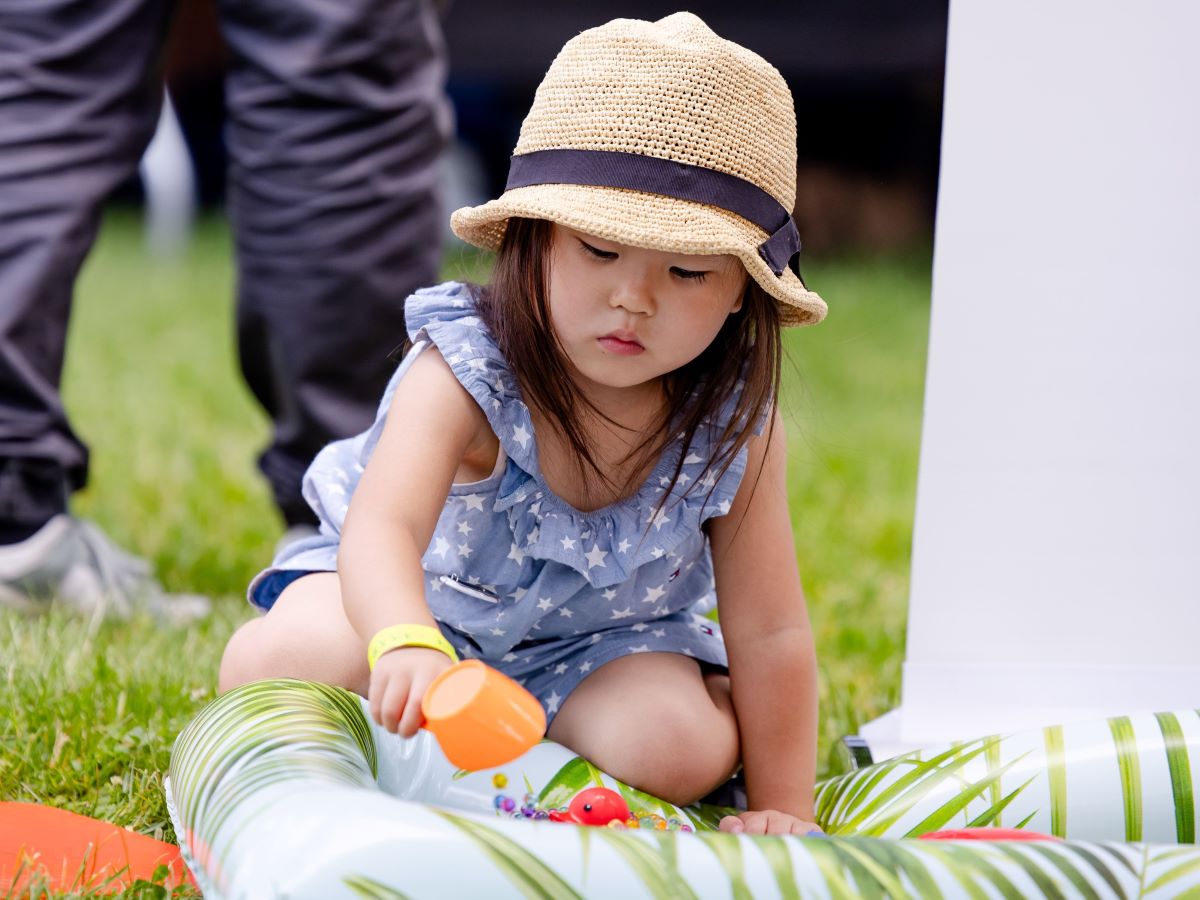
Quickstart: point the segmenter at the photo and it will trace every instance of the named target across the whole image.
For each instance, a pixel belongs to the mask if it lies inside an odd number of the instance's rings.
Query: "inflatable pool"
[[[406,741],[375,726],[361,698],[336,688],[291,679],[248,684],[223,696],[202,711],[175,742],[166,797],[184,857],[208,898],[713,897],[1119,898],[1200,896],[1200,854],[1195,841],[1196,799],[1191,775],[1200,768],[1200,716],[1195,711],[1132,716],[974,740],[882,761],[818,785],[816,815],[829,837],[738,837],[714,831],[723,808],[700,805],[682,809],[622,785],[555,743],[543,742],[507,766],[475,772],[455,770],[426,731]],[[909,840],[927,832],[999,825],[1054,834],[1054,841]],[[624,802],[621,817],[600,828],[554,821],[575,816],[585,792],[599,787]]]

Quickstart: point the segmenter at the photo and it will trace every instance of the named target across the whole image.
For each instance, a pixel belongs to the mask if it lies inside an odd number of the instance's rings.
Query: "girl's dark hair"
[[[675,435],[682,435],[683,451],[662,497],[669,497],[698,431],[711,428],[718,451],[687,490],[695,490],[710,471],[719,479],[752,436],[752,426],[773,411],[779,389],[781,366],[780,322],[777,301],[747,276],[741,310],[729,316],[715,339],[696,359],[663,377],[667,407],[651,436],[630,449],[623,462],[637,460],[628,484],[616,484],[599,466],[586,441],[582,420],[587,413],[604,416],[573,388],[569,363],[550,324],[548,280],[553,223],[540,219],[510,218],[494,267],[491,284],[476,289],[477,310],[515,376],[525,402],[557,427],[577,457],[581,476],[589,469],[616,494],[623,497],[640,485],[631,482],[644,472],[645,463],[659,454]],[[721,416],[722,408],[736,395],[732,415]],[[769,417],[765,427],[772,427],[774,417]]]

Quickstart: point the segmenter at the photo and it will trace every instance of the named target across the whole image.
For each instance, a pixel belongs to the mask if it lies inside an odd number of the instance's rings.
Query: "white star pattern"
[[[664,638],[666,633],[665,629],[659,628],[652,631],[652,635],[657,638]]]
[[[690,476],[683,472],[681,472],[678,479],[677,483],[681,486],[685,485],[691,480],[692,480]]]
[[[726,515],[730,512],[731,506],[731,502],[728,500],[724,500],[718,504],[718,508],[722,515]]]
[[[483,512],[483,504],[484,496],[477,494],[471,494],[462,496],[468,510],[472,509]]]
[[[585,554],[588,564],[588,569],[596,567],[606,568],[604,559],[608,554],[600,549],[597,544],[594,544],[592,550]]]
[[[663,486],[668,486],[672,480],[668,476],[659,476],[659,484]]]
[[[490,628],[490,633],[494,636],[504,636],[506,632],[502,629],[496,627]]]
[[[467,364],[470,369],[476,371],[483,371],[486,369],[487,363],[486,359],[481,358],[477,358],[470,359]]]
[[[540,529],[536,526],[529,531],[527,538],[527,546],[532,545],[539,539],[540,533]]]
[[[649,627],[645,622],[639,622],[630,627],[634,632],[642,632],[648,629]]]
[[[579,667],[579,672],[583,674],[587,674],[591,669],[592,665],[590,661],[584,661]]]
[[[567,663],[561,663],[554,667],[555,675],[562,675],[566,673],[569,667]]]
[[[514,662],[519,658],[516,654],[510,651],[503,656],[501,660],[503,662]]]
[[[598,633],[594,633],[592,636],[591,643],[595,644],[601,640],[602,636]]]
[[[556,691],[554,691],[547,697],[546,704],[547,712],[551,714],[557,713],[562,698],[558,695]]]
[[[516,543],[512,543],[507,558],[515,561],[518,565],[522,564],[526,556],[526,554],[518,547]]]
[[[642,601],[644,603],[654,603],[666,593],[665,588],[661,585],[656,587],[648,588],[645,596]]]
[[[703,459],[693,452],[690,452],[687,457],[683,461],[685,465],[698,464],[703,462]]]
[[[527,590],[521,587],[518,587],[511,593],[508,596],[514,599],[515,602],[520,602],[526,594]]]
[[[649,524],[653,524],[656,530],[661,530],[662,526],[670,523],[670,519],[663,509],[659,508],[651,512],[646,521]]]
[[[668,614],[668,609],[666,605],[661,606],[656,608],[652,611],[655,616],[662,616]]]
[[[651,551],[651,555],[654,559],[658,559],[662,557],[665,552],[662,548],[658,547],[654,547]]]
[[[458,524],[457,529],[459,533],[465,536],[469,535],[473,530],[473,529],[469,522],[464,520]]]
[[[434,552],[444,559],[446,554],[450,549],[451,545],[444,537],[438,536],[435,542]]]
[[[516,426],[513,430],[513,439],[520,445],[523,450],[527,448],[531,435],[525,428],[523,424]]]
[[[636,615],[630,607],[627,607],[623,610],[614,610],[609,618],[614,620],[632,617]],[[595,639],[599,639],[600,635],[595,635]]]
[[[638,646],[632,646],[628,649],[630,653],[640,653],[649,652],[650,648],[645,644]]]
[[[559,608],[558,612],[562,617],[569,618],[573,617],[573,612],[567,607],[564,606]]]
[[[631,545],[627,539],[622,539],[618,546],[618,551],[622,553],[627,553]]]
[[[610,588],[602,592],[602,595],[606,601],[611,601],[615,599],[617,593],[615,589]]]
[[[541,501],[539,500],[529,505],[530,512],[536,515],[540,512],[541,506]]]
[[[464,542],[463,544],[459,544],[457,548],[459,555],[464,558],[469,558],[473,551],[469,544]]]
[[[542,597],[538,599],[537,607],[542,610],[547,611],[553,607],[553,602],[550,598]]]
[[[575,539],[565,536],[561,540],[561,544],[564,550],[574,549],[575,543]]]
[[[709,489],[715,486],[716,480],[715,474],[711,471],[709,471],[699,480],[698,484],[702,487]]]

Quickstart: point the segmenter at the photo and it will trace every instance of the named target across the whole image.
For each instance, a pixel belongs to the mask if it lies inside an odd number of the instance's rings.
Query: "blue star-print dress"
[[[407,326],[414,344],[388,385],[375,424],[361,435],[330,444],[319,453],[304,477],[303,494],[320,519],[320,534],[287,546],[249,588],[250,602],[268,610],[288,583],[313,571],[335,571],[338,545],[347,505],[381,433],[394,389],[417,356],[433,345],[482,409],[502,447],[493,473],[482,481],[453,485],[423,560],[427,603],[446,636],[463,658],[480,658],[516,679],[541,700],[551,720],[572,690],[591,672],[613,659],[640,652],[663,651],[683,654],[719,667],[728,663],[719,626],[701,614],[715,604],[711,554],[701,524],[710,517],[728,513],[746,465],[745,447],[722,476],[700,474],[715,447],[694,442],[684,459],[681,475],[664,507],[659,504],[683,447],[669,446],[648,479],[633,496],[597,511],[580,512],[555,495],[543,481],[530,415],[508,366],[475,312],[470,288],[456,282],[418,291],[405,302]]]

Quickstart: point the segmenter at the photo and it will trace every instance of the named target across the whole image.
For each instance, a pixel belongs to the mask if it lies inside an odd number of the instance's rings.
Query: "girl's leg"
[[[287,587],[266,615],[242,625],[229,640],[220,666],[219,689],[222,693],[247,682],[276,677],[293,677],[341,686],[365,696],[370,681],[365,644],[346,618],[341,601],[339,581],[335,573],[313,573],[300,578]]]
[[[678,805],[694,802],[727,780],[736,769],[739,758],[738,729],[726,674],[702,674],[699,664],[689,657],[671,653],[644,653],[622,657],[604,665],[587,677],[569,696],[549,729],[549,737],[576,752],[619,780]]]

